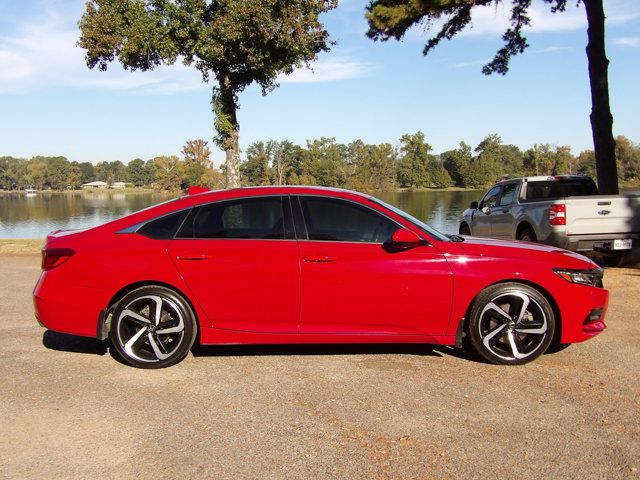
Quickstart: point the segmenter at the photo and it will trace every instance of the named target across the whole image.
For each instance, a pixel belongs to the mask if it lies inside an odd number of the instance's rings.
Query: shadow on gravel
[[[389,354],[441,357],[450,356],[469,360],[468,356],[464,355],[461,350],[450,347],[435,345],[413,344],[300,344],[296,345],[235,345],[231,346],[209,345],[193,345],[192,354],[196,357],[272,356],[292,356],[296,355],[309,356],[342,355],[363,355],[370,354],[374,355]]]
[[[108,351],[108,342],[92,338],[70,335],[48,330],[44,332],[42,342],[45,347],[52,350],[77,353],[100,355],[105,355]]]

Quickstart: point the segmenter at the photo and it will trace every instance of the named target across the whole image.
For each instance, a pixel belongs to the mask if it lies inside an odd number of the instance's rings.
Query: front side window
[[[351,202],[338,199],[315,197],[301,197],[300,200],[309,240],[328,241],[355,242],[382,243],[388,242],[393,234],[400,226],[390,219],[366,207]]]
[[[177,236],[181,238],[199,238],[250,239],[285,239],[285,220],[282,198],[278,196],[258,198],[249,198],[218,202],[198,207],[185,221]]]
[[[485,196],[480,204],[480,208],[488,207],[491,208],[497,206],[499,196],[501,188],[501,186],[496,186],[489,190],[489,192]]]

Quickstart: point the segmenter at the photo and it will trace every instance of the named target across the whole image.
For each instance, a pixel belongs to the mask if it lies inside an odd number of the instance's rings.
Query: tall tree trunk
[[[601,194],[619,194],[616,160],[615,155],[615,142],[612,131],[613,119],[610,109],[608,82],[608,62],[605,49],[605,18],[603,6],[603,0],[582,0],[585,6],[588,22],[588,44],[586,50],[588,59],[592,106],[590,118],[591,123],[596,163],[596,171],[599,190]]]
[[[240,186],[240,169],[239,140],[239,125],[237,121],[237,106],[235,94],[228,76],[224,75],[220,79],[220,88],[217,96],[214,96],[214,113],[216,117],[216,129],[221,140],[220,145],[225,151],[226,160],[225,164],[226,168],[226,188],[236,188]]]

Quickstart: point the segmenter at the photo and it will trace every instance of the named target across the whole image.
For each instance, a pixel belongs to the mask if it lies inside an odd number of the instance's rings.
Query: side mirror
[[[470,204],[469,208],[472,209],[478,209],[479,204],[478,201],[472,201]]]
[[[397,249],[405,249],[414,248],[420,246],[428,245],[428,242],[422,239],[415,233],[409,230],[404,228],[400,228],[394,232],[391,238],[391,246]]]
[[[491,211],[489,207],[488,206],[484,206],[480,211],[482,212],[486,215],[490,215]]]

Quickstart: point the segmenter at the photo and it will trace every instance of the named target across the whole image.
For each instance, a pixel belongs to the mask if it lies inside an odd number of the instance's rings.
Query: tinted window
[[[547,200],[572,196],[598,195],[597,189],[592,179],[573,179],[571,180],[560,180],[538,181],[528,182],[527,186],[526,197],[527,200]]]
[[[499,195],[501,186],[495,186],[486,194],[481,203],[480,208],[489,207],[489,208],[494,207],[497,205]]]
[[[396,223],[384,216],[375,212],[368,208],[344,200],[310,197],[301,197],[301,204],[307,229],[308,238],[312,240],[385,243],[390,240],[391,234],[400,227]]]
[[[515,193],[516,187],[517,184],[508,184],[503,187],[502,195],[501,196],[499,206],[508,206],[512,204]]]
[[[240,239],[285,239],[284,216],[282,198],[275,196],[262,198],[251,198],[213,203],[201,207],[192,215],[185,222],[178,235],[181,238],[217,238]]]
[[[173,238],[189,210],[184,210],[150,221],[137,230],[137,232],[145,236],[156,239],[168,239]]]

